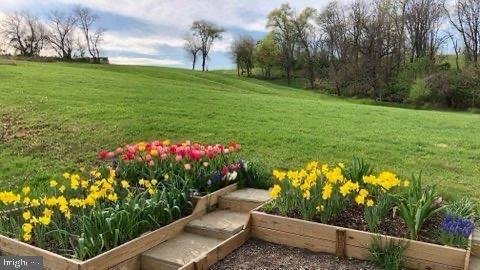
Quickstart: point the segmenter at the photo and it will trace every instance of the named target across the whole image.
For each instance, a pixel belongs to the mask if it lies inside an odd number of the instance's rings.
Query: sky
[[[183,38],[189,32],[189,27],[194,20],[206,19],[226,29],[222,39],[215,43],[210,54],[208,69],[223,69],[232,68],[233,64],[229,54],[230,45],[235,36],[242,35],[249,35],[258,40],[262,38],[267,31],[266,26],[266,17],[271,10],[286,2],[299,11],[307,6],[321,9],[326,4],[326,0],[279,1],[275,0],[266,1],[254,0],[139,0],[0,0],[0,17],[15,11],[27,11],[45,18],[51,10],[69,10],[80,4],[90,8],[99,15],[98,25],[107,29],[102,47],[102,53],[109,57],[111,63],[120,64],[157,65],[190,68],[191,62],[183,48]]]

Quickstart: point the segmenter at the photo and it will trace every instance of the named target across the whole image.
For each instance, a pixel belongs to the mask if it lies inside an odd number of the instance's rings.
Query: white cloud
[[[111,64],[126,65],[139,65],[160,66],[182,66],[185,64],[180,61],[172,59],[154,59],[150,58],[132,57],[110,57],[109,60]]]
[[[159,36],[152,36],[136,37],[126,36],[124,33],[110,32],[107,31],[104,37],[104,41],[102,45],[102,49],[106,50],[117,51],[126,51],[145,54],[151,54],[153,55],[158,53],[158,47],[163,45],[167,45],[173,47],[179,47],[183,46],[184,41],[181,37]]]

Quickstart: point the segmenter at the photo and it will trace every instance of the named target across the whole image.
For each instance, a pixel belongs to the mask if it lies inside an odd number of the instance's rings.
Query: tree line
[[[39,57],[45,50],[50,49],[54,51],[59,58],[66,60],[77,58],[91,57],[94,61],[99,59],[101,55],[100,47],[106,30],[98,25],[99,16],[90,9],[82,6],[78,6],[69,11],[59,10],[52,10],[46,16],[44,21],[37,15],[25,11],[8,14],[4,19],[0,21],[0,37],[6,47],[3,50],[3,54],[11,54],[26,57]]]
[[[232,60],[237,64],[238,75],[255,75],[270,79],[273,75],[272,71],[276,71],[290,84],[294,76],[306,78],[306,88],[321,88],[335,95],[363,97],[369,97],[377,100],[457,108],[480,107],[480,77],[478,72],[480,45],[480,0],[457,0],[447,2],[443,0],[375,0],[367,1],[357,0],[347,5],[342,5],[335,1],[330,2],[321,11],[308,7],[298,12],[285,3],[269,13],[267,23],[268,33],[261,41],[254,41],[250,36],[240,36],[235,39],[231,47]],[[447,46],[453,48],[455,67],[451,67],[441,50]]]

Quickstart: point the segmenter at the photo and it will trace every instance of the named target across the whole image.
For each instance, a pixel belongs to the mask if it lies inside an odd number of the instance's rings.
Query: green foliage
[[[271,71],[274,67],[279,65],[278,58],[279,60],[279,50],[274,40],[272,32],[270,33],[257,43],[253,53],[254,64],[261,69],[262,75],[263,77],[270,78],[272,75]]]
[[[395,203],[398,208],[399,215],[400,215],[408,227],[410,235],[410,239],[416,240],[419,232],[425,221],[437,212],[441,211],[444,207],[434,202],[438,197],[435,186],[422,187],[421,174],[417,177],[412,174],[410,186],[402,193],[393,197],[395,199]]]
[[[461,235],[456,234],[452,234],[440,231],[438,233],[438,240],[442,245],[446,245],[459,248],[466,249],[469,247],[469,238],[467,238]]]
[[[256,161],[246,161],[242,170],[240,170],[238,179],[238,184],[239,188],[249,187],[251,188],[268,189],[273,185],[274,181],[271,176],[271,174],[260,162]]]
[[[453,216],[459,217],[470,220],[475,220],[478,216],[478,206],[477,202],[472,199],[468,197],[462,197],[462,198],[449,202],[445,209],[445,211],[449,214]]]
[[[379,194],[377,197],[376,202],[373,206],[364,208],[364,217],[368,225],[370,232],[377,232],[377,228],[382,218],[383,218],[388,214],[390,210],[392,205],[392,201],[391,197],[386,194]]]
[[[370,245],[368,249],[371,255],[370,260],[377,266],[383,269],[388,270],[399,270],[404,269],[404,252],[407,247],[408,243],[403,242],[399,241],[390,240],[385,243],[382,242],[380,237],[374,236]]]
[[[365,160],[355,157],[353,157],[353,159],[343,171],[343,173],[347,179],[357,182],[361,182],[363,178],[363,176],[367,176],[373,174],[373,166],[365,161]]]
[[[424,103],[429,102],[429,99],[431,95],[431,91],[427,88],[425,86],[425,82],[423,78],[417,78],[411,86],[410,91],[408,97],[408,101],[417,105],[426,104]]]

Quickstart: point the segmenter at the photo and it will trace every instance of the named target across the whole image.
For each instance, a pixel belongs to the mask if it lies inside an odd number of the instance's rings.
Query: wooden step
[[[161,244],[142,254],[141,259],[142,270],[170,270],[177,269],[204,255],[221,243],[222,240],[215,238],[184,232],[177,236]]]
[[[219,209],[228,209],[233,211],[242,212],[248,212],[264,203],[270,199],[269,194],[267,190],[248,188],[245,188],[227,194],[220,197],[218,203]]]
[[[209,237],[212,237],[220,239],[226,239],[230,237],[244,229],[247,224],[249,217],[249,213],[234,212],[227,210],[216,210],[198,219],[192,221],[186,225],[185,230],[187,232],[193,233]]]

